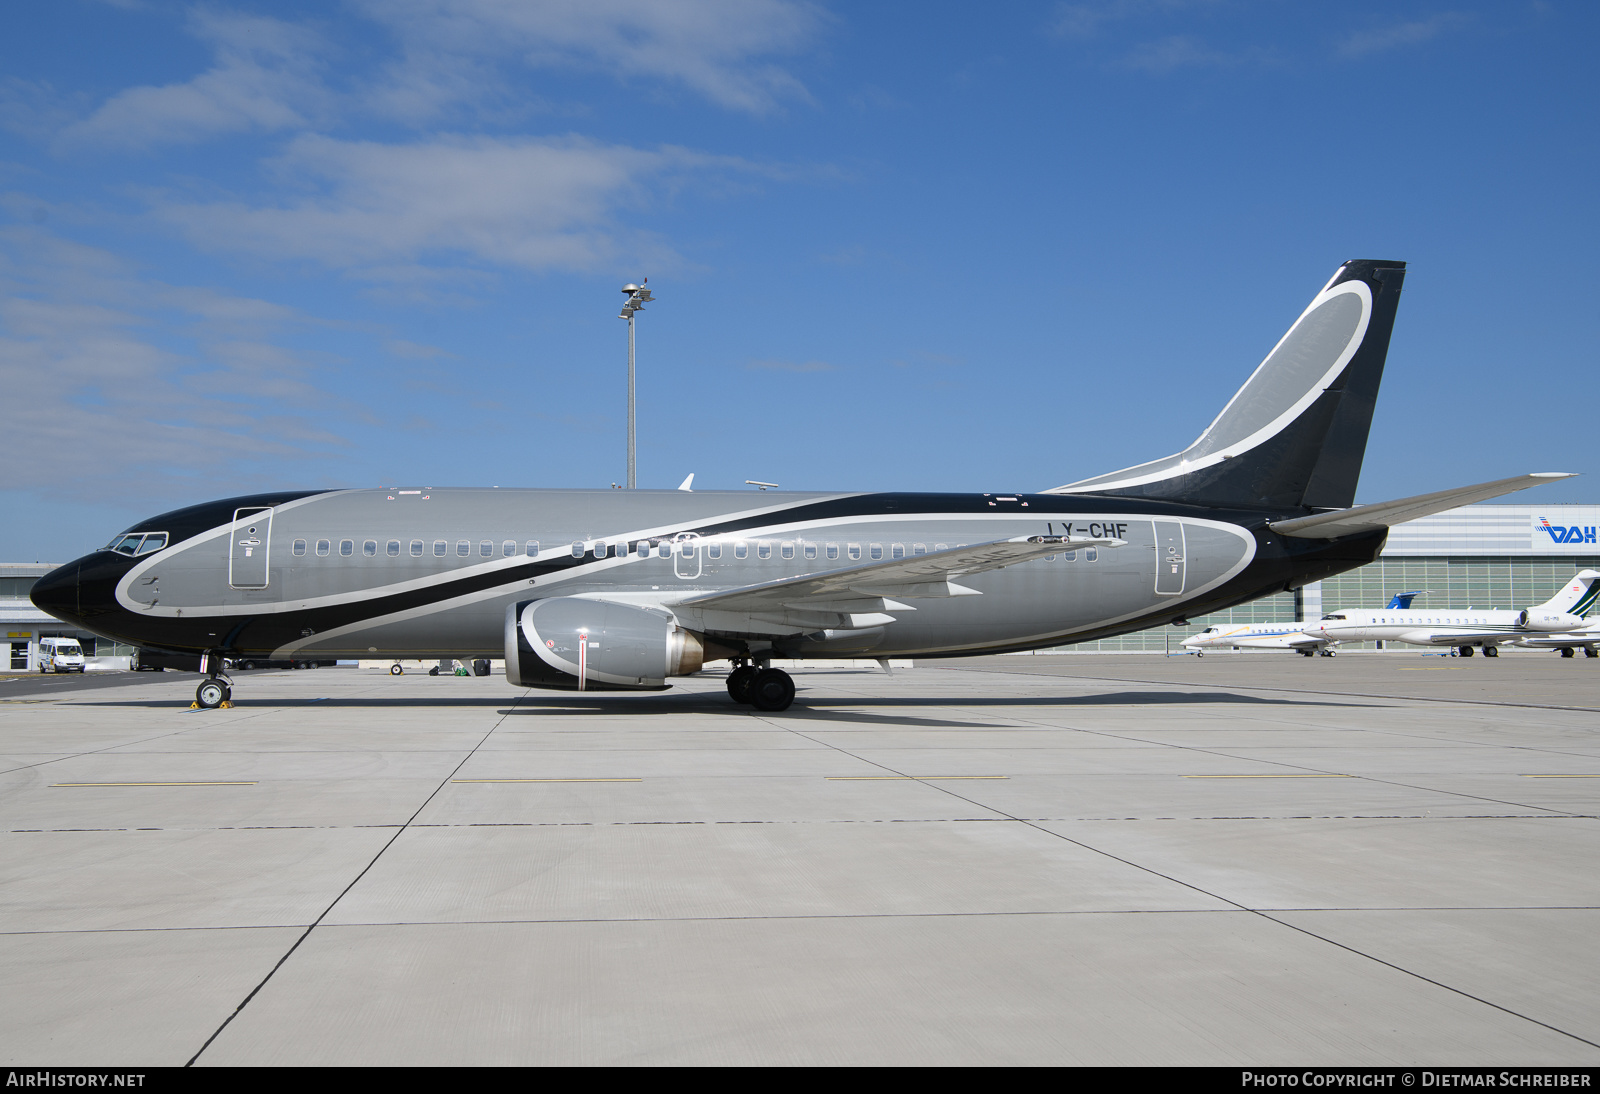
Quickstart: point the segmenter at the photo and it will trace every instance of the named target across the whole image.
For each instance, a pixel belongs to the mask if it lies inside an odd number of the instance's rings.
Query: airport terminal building
[[[1085,653],[1181,651],[1180,640],[1216,624],[1289,622],[1348,607],[1383,607],[1396,592],[1420,590],[1414,606],[1442,611],[1481,608],[1521,609],[1546,601],[1576,570],[1600,566],[1600,505],[1542,505],[1522,503],[1465,506],[1393,528],[1380,560],[1335,578],[1262,599],[1219,614],[1192,619],[1188,627],[1167,627],[1061,648],[1060,652]],[[0,564],[0,620],[7,635],[7,659],[0,672],[36,670],[40,637],[79,637],[87,655],[99,658],[103,667],[124,667],[133,648],[80,632],[35,609],[26,595],[33,582],[54,568],[54,564]]]

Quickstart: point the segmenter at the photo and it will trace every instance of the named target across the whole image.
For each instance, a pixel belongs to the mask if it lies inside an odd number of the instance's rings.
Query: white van
[[[40,673],[51,672],[85,672],[85,658],[78,639],[46,637],[40,639],[38,667]]]

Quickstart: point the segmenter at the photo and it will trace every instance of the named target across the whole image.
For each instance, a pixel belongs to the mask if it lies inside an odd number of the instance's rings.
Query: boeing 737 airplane
[[[1307,633],[1309,627],[1316,626],[1315,622],[1297,621],[1281,623],[1215,625],[1184,640],[1180,645],[1194,652],[1197,657],[1203,657],[1205,649],[1264,650],[1293,650],[1307,657],[1315,655],[1336,657],[1336,642]],[[1395,594],[1387,609],[1408,609],[1416,592]]]
[[[773,712],[791,704],[795,684],[772,658],[945,657],[1047,648],[1179,622],[1353,569],[1377,558],[1390,525],[1566,476],[1536,474],[1351,509],[1405,272],[1401,262],[1361,260],[1342,265],[1198,440],[1176,455],[1037,493],[789,493],[401,488],[291,491],[225,499],[151,517],[35,583],[31,599],[51,615],[121,642],[197,657],[204,673],[195,702],[213,708],[231,699],[223,659],[503,657],[514,685],[583,690],[652,690],[717,658],[733,662],[727,688],[734,699]]]
[[[1394,641],[1417,645],[1453,647],[1459,656],[1472,657],[1474,647],[1481,646],[1486,657],[1498,657],[1498,645],[1513,642],[1533,635],[1572,631],[1584,625],[1581,616],[1591,608],[1600,592],[1600,570],[1588,569],[1579,572],[1553,598],[1541,605],[1520,611],[1471,609],[1463,611],[1434,610],[1382,611],[1342,610],[1324,616],[1322,620],[1308,628],[1308,634],[1332,641]]]

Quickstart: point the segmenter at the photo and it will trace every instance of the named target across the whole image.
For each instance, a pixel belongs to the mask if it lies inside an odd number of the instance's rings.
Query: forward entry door
[[[1159,595],[1177,595],[1183,593],[1186,579],[1185,541],[1182,523],[1175,521],[1154,521],[1156,557],[1155,592]]]
[[[272,510],[270,506],[236,509],[230,540],[229,583],[234,589],[262,589],[267,587],[269,578],[269,553]]]
[[[698,544],[694,533],[682,533],[674,545],[674,564],[675,574],[679,579],[688,580],[698,579],[702,574],[703,561],[701,553],[703,547]]]

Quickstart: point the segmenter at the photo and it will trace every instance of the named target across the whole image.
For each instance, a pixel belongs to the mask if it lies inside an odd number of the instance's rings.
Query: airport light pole
[[[642,286],[629,283],[622,287],[622,292],[628,297],[618,317],[628,321],[628,342],[627,489],[636,489],[636,412],[635,389],[635,314],[642,309],[644,304],[653,300],[651,292]],[[642,284],[647,285],[649,278],[645,278]]]

